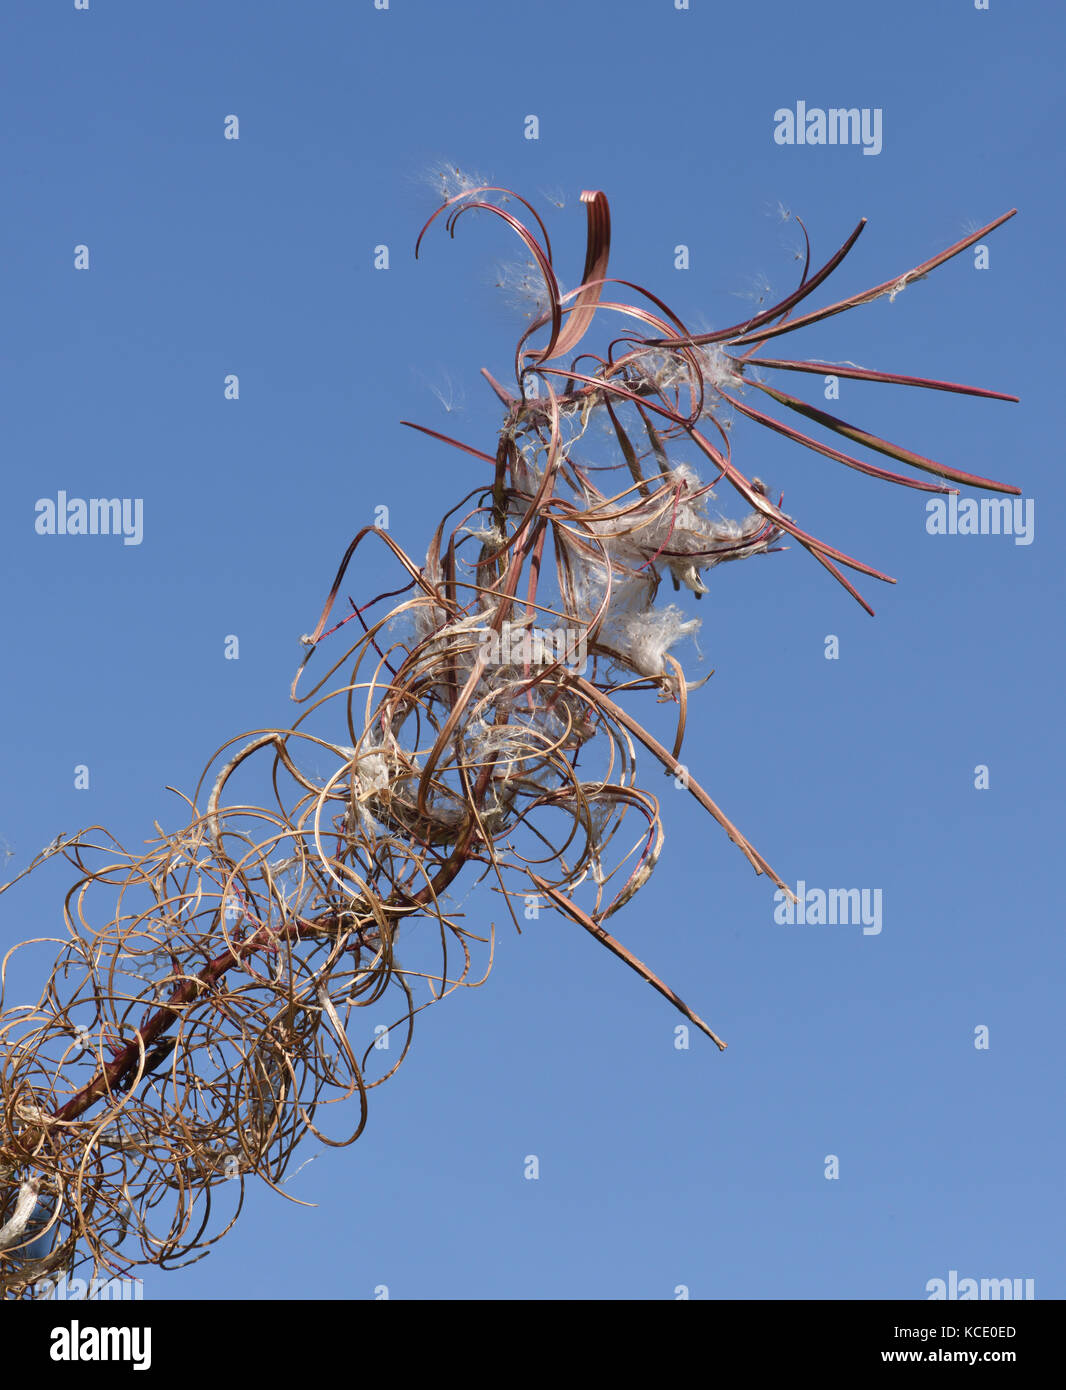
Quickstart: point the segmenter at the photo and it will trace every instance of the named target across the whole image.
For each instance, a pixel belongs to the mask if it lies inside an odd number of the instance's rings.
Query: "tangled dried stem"
[[[579,289],[560,295],[545,227],[527,203],[535,231],[491,199],[503,190],[468,187],[442,205],[450,226],[475,207],[501,217],[523,241],[543,279],[548,307],[516,346],[516,394],[486,375],[506,410],[495,455],[446,439],[491,467],[491,478],[443,518],[420,565],[376,526],[358,533],[344,556],[291,693],[306,708],[292,727],[246,735],[216,752],[186,810],[185,824],[130,854],[96,826],[59,846],[79,877],[65,898],[64,935],[53,939],[57,959],[34,1006],[2,1005],[13,950],[4,958],[0,1006],[0,1289],[17,1298],[56,1272],[173,1265],[199,1258],[236,1220],[251,1173],[281,1192],[296,1145],[310,1132],[326,1144],[352,1144],[366,1123],[367,1095],[404,1061],[416,1013],[457,988],[480,985],[491,967],[492,940],[464,928],[449,891],[462,874],[491,882],[516,924],[514,900],[534,897],[581,925],[653,985],[721,1048],[726,1044],[603,926],[651,875],[664,839],[658,799],[637,781],[637,744],[683,783],[759,872],[786,886],[680,762],[691,686],[669,648],[699,626],[675,605],[655,606],[662,578],[701,597],[714,566],[767,551],[789,534],[869,608],[840,569],[889,577],[812,537],[733,464],[721,413],[728,407],[860,472],[930,491],[952,490],[865,463],[760,412],[741,397],[748,386],[836,434],[948,481],[1017,492],[923,458],[790,397],[751,374],[752,357],[768,339],[898,290],[998,227],[1004,217],[903,276],[796,320],[789,315],[842,261],[864,224],[815,275],[806,262],[798,289],[778,305],[726,330],[696,336],[654,295],[606,276],[611,224],[604,194],[585,193],[589,247]],[[370,536],[387,548],[404,583],[326,629],[349,562]],[[643,689],[677,706],[674,746],[663,746],[615,697]],[[297,694],[306,663],[325,640],[356,619],[361,635],[307,694]],[[579,454],[594,422],[605,425],[618,451],[612,489],[602,490]],[[601,311],[615,312],[644,329],[563,364]],[[391,1001],[399,1052],[367,1037],[357,1011]],[[1010,399],[990,390],[837,366],[839,375]],[[748,505],[739,522],[712,512],[713,489],[724,481]],[[761,359],[762,368],[824,373],[826,363]],[[675,451],[687,443],[715,476],[707,483]],[[603,300],[613,282],[644,302]],[[325,1106],[337,1106],[337,1134],[325,1132]],[[538,350],[526,344],[545,325],[550,336]],[[394,953],[402,928],[406,966]]]

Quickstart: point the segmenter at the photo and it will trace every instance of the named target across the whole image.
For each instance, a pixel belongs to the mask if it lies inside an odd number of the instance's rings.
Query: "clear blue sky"
[[[866,216],[869,228],[817,303],[887,280],[1015,205],[1021,214],[990,238],[987,271],[965,254],[905,292],[786,339],[787,352],[1016,391],[1021,406],[845,381],[838,413],[930,456],[1019,485],[1035,503],[1035,538],[927,535],[923,495],[863,478],[738,421],[735,461],[767,481],[802,525],[900,580],[862,585],[878,612],[872,620],[799,548],[712,573],[700,648],[717,673],[690,708],[689,765],[789,883],[882,890],[884,929],[775,925],[771,892],[715,827],[649,763],[648,782],[664,799],[668,844],[654,877],[613,928],[730,1041],[724,1055],[698,1035],[679,1052],[670,1007],[577,929],[546,913],[517,939],[492,894],[468,899],[470,922],[501,926],[493,978],[420,1017],[411,1056],[372,1100],[369,1130],[352,1149],[325,1153],[289,1183],[311,1210],[254,1190],[236,1230],[191,1270],[147,1275],[146,1298],[391,1297],[670,1298],[681,1284],[696,1298],[921,1298],[934,1277],[1034,1277],[1038,1298],[1063,1297],[1061,992],[1064,941],[1055,888],[1062,838],[1062,17],[1050,4],[921,0],[673,6],[672,0],[426,0],[155,4],[26,0],[4,6],[1,49],[4,494],[0,534],[7,627],[1,829],[15,871],[57,833],[100,822],[133,845],[179,812],[165,784],[191,791],[210,753],[230,736],[289,720],[288,685],[345,545],[386,504],[396,541],[421,556],[433,521],[484,476],[477,461],[400,427],[410,417],[493,450],[499,412],[477,369],[505,376],[523,318],[500,301],[491,266],[516,252],[503,224],[471,218],[413,259],[414,234],[436,204],[421,175],[443,158],[517,188],[550,215],[561,279],[573,286],[583,262],[582,188],[606,189],[613,213],[612,273],[648,285],[687,317],[713,327],[743,318],[753,284],[791,289],[796,228],[773,215],[779,203],[807,221],[818,263]],[[35,535],[35,503],[58,494],[143,498],[144,542]],[[776,145],[773,115],[799,102],[882,111],[883,149]],[[57,871],[0,899],[1,943],[57,930],[66,875]],[[350,576],[353,595],[388,588],[368,559]],[[785,383],[822,404],[819,377]],[[225,374],[240,375],[240,401],[223,400]],[[90,246],[91,270],[73,269],[75,245]],[[74,791],[73,767],[85,763],[92,789]],[[223,660],[228,633],[240,636],[240,661]],[[524,1180],[525,1155],[540,1157],[540,1180]],[[677,244],[690,247],[691,269],[673,269]],[[371,265],[378,244],[390,246],[389,271]]]

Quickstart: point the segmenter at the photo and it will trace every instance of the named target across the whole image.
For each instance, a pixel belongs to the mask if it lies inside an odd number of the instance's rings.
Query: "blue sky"
[[[740,420],[732,435],[735,462],[764,479],[806,529],[898,578],[895,588],[864,580],[872,620],[800,548],[712,572],[699,648],[717,674],[691,704],[688,764],[789,883],[882,890],[883,928],[776,925],[771,891],[697,807],[646,765],[667,821],[667,846],[655,874],[613,929],[731,1043],[723,1055],[699,1035],[678,1051],[673,1010],[578,929],[546,913],[518,939],[490,893],[468,899],[470,922],[500,927],[493,977],[420,1016],[410,1058],[371,1098],[370,1127],[353,1148],[323,1153],[287,1185],[302,1207],[256,1189],[233,1233],[191,1270],[146,1273],[145,1298],[390,1297],[693,1298],[921,1298],[935,1277],[1033,1277],[1038,1298],[1063,1297],[1061,925],[1054,907],[1061,832],[1062,161],[1058,63],[1064,21],[1047,5],[960,0],[674,7],[670,0],[542,0],[534,7],[454,0],[152,5],[92,2],[8,5],[3,18],[4,325],[0,332],[6,470],[0,540],[8,634],[0,829],[13,873],[59,832],[102,823],[130,846],[148,837],[226,738],[291,719],[288,686],[346,544],[386,504],[395,541],[420,558],[439,515],[483,479],[479,462],[399,426],[412,418],[493,452],[500,414],[478,368],[505,378],[524,319],[494,288],[496,262],[517,255],[502,223],[469,217],[452,243],[438,226],[414,261],[414,235],[435,206],[430,171],[444,160],[519,190],[549,219],[561,279],[576,284],[585,252],[581,189],[605,189],[613,214],[612,272],[654,290],[688,320],[714,328],[744,318],[764,281],[778,298],[794,286],[797,230],[777,206],[805,219],[818,265],[865,215],[868,228],[815,305],[889,279],[1014,206],[1020,214],[990,238],[987,270],[967,252],[902,293],[781,340],[788,352],[1018,393],[1021,405],[846,381],[832,410],[919,452],[1019,486],[1035,506],[1032,544],[1003,535],[929,536],[923,495],[860,477]],[[58,493],[143,499],[143,541],[35,534],[35,503]],[[882,111],[882,150],[775,144],[774,112],[798,103]],[[0,899],[2,945],[57,930],[67,875],[59,865]],[[394,573],[371,551],[350,571],[344,592],[371,595]],[[821,404],[820,377],[783,383]],[[239,374],[240,401],[223,399],[226,374]],[[225,635],[240,635],[240,660],[224,660]],[[666,728],[649,695],[632,707]],[[74,246],[89,246],[90,270],[74,270]],[[90,790],[73,789],[77,764],[91,768]]]

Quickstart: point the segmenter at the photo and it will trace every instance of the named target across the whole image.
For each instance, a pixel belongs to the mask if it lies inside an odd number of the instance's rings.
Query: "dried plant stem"
[[[714,1031],[603,925],[648,882],[665,840],[659,801],[637,778],[638,744],[719,824],[756,872],[795,896],[681,760],[696,689],[670,649],[699,627],[679,606],[656,603],[662,579],[700,599],[716,565],[773,551],[790,535],[872,613],[841,567],[891,584],[891,577],[809,534],[732,461],[727,410],[876,480],[947,493],[950,483],[1015,493],[1019,490],[926,458],[789,395],[752,375],[755,355],[767,341],[903,289],[1002,224],[1010,213],[892,281],[792,320],[789,315],[841,264],[865,224],[812,276],[809,241],[799,286],[780,303],[731,328],[697,336],[653,293],[607,275],[611,221],[604,193],[584,193],[588,244],[579,288],[561,294],[546,228],[526,200],[527,223],[492,200],[501,190],[474,187],[448,200],[420,232],[415,253],[440,212],[449,231],[475,208],[497,217],[520,239],[544,285],[545,308],[516,343],[514,391],[484,373],[505,412],[495,453],[414,424],[482,466],[477,487],[441,518],[421,563],[378,526],[363,527],[344,553],[290,692],[303,711],[290,728],[260,729],[217,749],[192,797],[181,797],[181,825],[129,853],[97,826],[49,847],[16,882],[61,854],[77,876],[63,903],[61,932],[9,950],[0,969],[0,1293],[33,1298],[36,1281],[61,1271],[166,1267],[202,1258],[238,1217],[246,1179],[254,1174],[284,1196],[288,1162],[304,1137],[347,1146],[366,1126],[369,1091],[393,1075],[408,1053],[416,1014],[458,989],[480,986],[492,967],[495,926],[476,936],[450,895],[461,880],[488,881],[517,928],[516,902],[541,901],[590,933],[723,1050]],[[328,625],[350,563],[362,544],[383,546],[398,585]],[[834,436],[943,481],[899,475],[800,432],[743,399],[749,389]],[[11,957],[42,943],[56,955],[34,1005],[6,1003]],[[849,378],[1013,401],[1004,392],[836,365]],[[672,749],[638,719],[633,702],[647,693],[679,708]],[[308,663],[353,620],[358,634],[307,694],[299,690]],[[627,327],[598,353],[576,351],[593,327],[613,315]],[[403,1036],[397,1052],[367,1030],[365,1008],[392,1008],[384,1039]],[[724,482],[750,510],[738,520],[720,514],[713,489]],[[762,358],[763,370],[820,373],[830,364]],[[707,482],[676,451],[688,445],[711,471]],[[585,458],[594,441],[610,453],[606,468]]]

